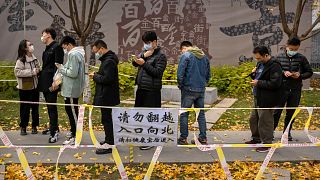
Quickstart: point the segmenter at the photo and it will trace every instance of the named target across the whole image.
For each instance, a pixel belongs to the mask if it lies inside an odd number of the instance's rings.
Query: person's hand
[[[40,68],[36,68],[36,73],[38,74],[40,72]]]
[[[48,89],[52,92],[57,90],[59,86],[56,85],[55,82],[53,82],[51,87]]]
[[[60,69],[62,65],[58,63],[55,63],[55,66],[59,69]]]
[[[250,82],[251,86],[257,86],[258,80],[253,80]]]
[[[152,49],[149,50],[144,53],[144,57],[146,58],[152,55],[154,51],[153,47]]]
[[[93,77],[95,73],[96,72],[91,72],[90,74],[89,72],[89,77],[92,78],[93,78]]]
[[[287,77],[293,76],[291,75],[293,74],[289,71],[284,71],[284,75]]]
[[[145,63],[144,59],[140,58],[136,59],[135,62],[139,65],[143,65]]]
[[[300,73],[298,72],[294,72],[293,74],[292,72],[292,76],[295,80],[296,79],[300,77]]]

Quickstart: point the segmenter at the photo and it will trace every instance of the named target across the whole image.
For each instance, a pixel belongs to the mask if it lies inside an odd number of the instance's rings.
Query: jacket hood
[[[202,51],[203,50],[195,46],[191,48],[188,50],[188,51],[193,54],[199,59],[202,59],[205,55],[206,54]]]
[[[113,51],[109,50],[108,52],[102,55],[99,59],[101,61],[108,60],[106,59],[111,59],[115,61],[117,65],[119,62],[119,60],[115,53]]]
[[[77,52],[81,54],[83,56],[85,56],[85,52],[83,46],[77,46],[79,47],[75,47],[68,52],[68,54],[75,52]]]

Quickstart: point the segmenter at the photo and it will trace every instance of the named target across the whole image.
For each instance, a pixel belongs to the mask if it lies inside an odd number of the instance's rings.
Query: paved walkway
[[[165,163],[188,163],[192,162],[199,163],[211,163],[218,158],[216,151],[202,152],[196,148],[164,147],[158,160]],[[113,161],[111,155],[96,155],[94,152],[95,148],[81,148],[77,149],[68,149],[64,151],[60,159],[60,164],[71,163],[112,163]],[[306,147],[302,148],[278,148],[270,161],[297,161],[320,160],[320,147]],[[233,143],[242,143],[245,141],[250,139],[250,131],[216,131],[214,132],[208,132],[208,140],[209,144],[217,143],[224,143],[228,144]],[[34,163],[41,162],[44,164],[50,164],[55,163],[57,158],[59,149],[55,148],[24,148],[29,163]],[[227,161],[234,161],[238,160],[243,161],[263,161],[267,153],[258,153],[254,151],[254,148],[223,148]],[[18,131],[10,131],[6,133],[14,145],[53,145],[48,143],[47,144],[48,136],[39,134],[35,135],[20,136]],[[153,155],[155,148],[145,151],[141,151],[138,147],[134,147],[134,162],[138,163],[142,162],[149,163]],[[5,158],[5,162],[9,163],[13,162],[18,163],[19,161],[17,155],[13,149],[0,148],[0,157],[2,157],[6,154],[12,154],[12,158]],[[300,143],[309,142],[307,136],[301,131],[293,131],[294,141],[289,143]],[[123,163],[129,163],[129,147],[117,147],[122,158]],[[84,132],[82,144],[88,145],[92,143],[88,132]],[[98,139],[102,140],[104,132],[94,132]],[[64,132],[62,132],[61,137],[56,145],[61,145],[64,140]],[[311,134],[320,138],[320,131],[311,131]],[[280,141],[281,132],[275,132],[276,141]],[[190,141],[193,133],[191,131],[189,140]]]

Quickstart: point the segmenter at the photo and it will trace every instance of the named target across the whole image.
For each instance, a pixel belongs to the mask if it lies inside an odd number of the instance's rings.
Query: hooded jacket
[[[209,61],[207,57],[202,50],[197,47],[193,47],[187,51],[180,56],[177,75],[178,85],[179,89],[188,90],[188,91],[197,92],[204,92],[207,84],[208,83],[211,76],[210,69],[210,65]]]
[[[99,59],[101,62],[101,64],[97,73],[95,73],[93,77],[93,81],[96,83],[94,100],[93,104],[99,106],[114,106],[120,104],[119,86],[118,69],[118,65],[119,61],[118,58],[115,53],[110,50],[108,52],[102,55]]]
[[[84,88],[85,80],[85,58],[84,60],[85,52],[83,48],[84,47],[75,47],[69,51],[67,55],[67,61],[65,65],[62,66],[57,70],[63,75],[62,80],[61,95],[64,97],[75,98],[79,98],[83,92]]]
[[[38,79],[36,71],[36,67],[37,68],[39,69],[40,67],[39,63],[37,59],[33,54],[32,57],[30,57],[26,56],[26,61],[24,62],[22,62],[19,58],[16,62],[16,64],[14,70],[15,78],[16,76],[18,84],[17,87],[18,89],[29,90],[36,89],[38,84]],[[22,85],[25,78],[29,78],[32,77],[32,85],[31,87],[27,89],[23,89],[23,85]]]

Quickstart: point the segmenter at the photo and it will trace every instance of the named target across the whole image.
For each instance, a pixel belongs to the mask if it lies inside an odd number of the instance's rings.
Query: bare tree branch
[[[66,14],[56,1],[57,0],[53,0],[56,5],[61,12],[68,18],[71,18],[71,16]],[[70,12],[71,14],[71,11]]]
[[[73,2],[73,7],[76,19],[75,20],[77,21],[75,21],[78,27],[79,31],[83,32],[82,31],[82,30],[80,26],[81,25],[80,22],[81,24],[79,17],[77,5],[76,0],[72,0]]]
[[[320,30],[320,29],[317,29],[317,30],[309,34],[309,35],[305,37],[301,37],[300,40],[303,41],[308,39],[318,34],[319,34]]]
[[[92,13],[93,9],[94,1],[90,1],[90,9],[89,10],[87,22],[86,22],[84,30],[85,31],[88,29],[91,17],[92,17]]]
[[[86,3],[87,5],[86,0],[83,0],[82,6],[82,10],[81,25],[81,29],[83,32],[85,25],[85,21],[86,7]]]
[[[303,38],[305,37],[308,36],[308,34],[310,34],[316,25],[320,23],[320,16],[317,17],[317,18],[310,28],[306,30],[307,31],[300,36]]]
[[[299,27],[301,17],[303,9],[303,0],[299,0],[298,4],[297,5],[295,14],[294,23],[292,31],[294,32],[292,32],[293,34],[291,35],[297,35]]]
[[[86,38],[89,34],[92,28],[93,24],[95,21],[96,17],[98,13],[99,3],[100,5],[100,0],[96,0],[96,2],[94,6],[93,12],[91,17],[90,20],[88,28],[84,31],[84,36],[86,36]]]
[[[102,4],[102,5],[99,9],[97,13],[98,15],[100,12],[109,0],[105,0],[104,4]]]
[[[75,14],[71,12],[73,12],[73,4],[71,0],[69,0],[69,5],[70,17],[72,24],[72,25],[74,29],[77,34],[81,34],[80,33],[79,29],[75,21],[74,15]]]
[[[282,25],[284,33],[285,32],[289,37],[292,33],[292,31],[288,26],[286,17],[285,6],[285,0],[279,0],[279,9],[281,20]]]

